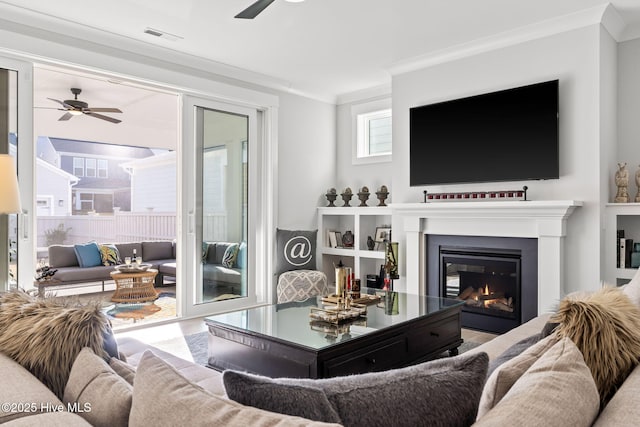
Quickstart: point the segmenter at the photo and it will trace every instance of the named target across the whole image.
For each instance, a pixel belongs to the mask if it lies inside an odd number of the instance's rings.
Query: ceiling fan
[[[100,114],[98,114],[99,112],[122,113],[121,109],[115,108],[89,108],[88,103],[77,99],[82,90],[78,88],[72,88],[70,89],[75,99],[62,101],[51,98],[46,98],[62,105],[64,108],[58,109],[62,111],[67,111],[57,120],[62,121],[70,120],[74,116],[84,114],[93,117],[111,122],[116,124],[121,122],[121,120]]]
[[[235,18],[246,19],[253,19],[259,14],[275,0],[258,0],[247,8],[235,16]],[[301,2],[305,0],[285,0],[291,2]]]

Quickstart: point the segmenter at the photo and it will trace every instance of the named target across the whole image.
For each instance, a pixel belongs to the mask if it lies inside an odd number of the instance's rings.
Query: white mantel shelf
[[[426,261],[425,234],[537,238],[538,242],[538,313],[550,310],[561,297],[562,283],[564,279],[564,238],[566,234],[566,220],[576,208],[582,206],[583,202],[572,200],[549,200],[547,201],[488,201],[408,203],[391,204],[395,224],[402,224],[402,230],[405,234],[406,262],[406,288],[408,292],[422,294],[426,292]]]
[[[555,217],[559,216],[568,217],[576,207],[582,206],[582,202],[573,200],[551,200],[549,201],[499,201],[439,202],[415,203],[398,203],[389,205],[394,211],[409,215],[414,213],[427,212],[429,216],[447,216],[454,215],[459,218],[470,217],[511,217],[515,218],[530,217]]]

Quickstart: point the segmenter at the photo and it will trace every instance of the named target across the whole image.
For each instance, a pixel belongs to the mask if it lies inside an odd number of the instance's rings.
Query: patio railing
[[[176,214],[171,212],[166,213],[158,212],[118,212],[111,215],[37,216],[37,246],[45,249],[47,245],[45,231],[58,228],[61,224],[64,229],[70,229],[63,244],[76,244],[91,241],[120,243],[146,241],[171,240],[175,239],[176,233]],[[207,215],[203,219],[203,230],[207,240],[226,241],[227,234],[226,217],[225,213]]]

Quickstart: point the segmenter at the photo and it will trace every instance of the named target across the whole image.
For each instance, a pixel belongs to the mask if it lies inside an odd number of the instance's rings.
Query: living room
[[[550,309],[566,295],[576,291],[597,291],[603,282],[620,285],[632,278],[636,270],[616,268],[615,249],[609,248],[618,225],[615,217],[637,215],[634,206],[611,206],[616,192],[614,177],[618,162],[626,162],[633,175],[639,161],[635,139],[639,130],[635,114],[639,107],[640,78],[637,73],[640,45],[637,8],[630,0],[602,4],[596,1],[574,3],[571,8],[555,10],[555,15],[540,13],[520,22],[517,29],[504,24],[470,39],[406,56],[401,51],[389,56],[383,79],[364,81],[361,86],[315,96],[287,80],[241,69],[230,69],[176,50],[164,41],[159,45],[136,41],[128,35],[119,36],[84,26],[74,27],[73,33],[60,31],[71,23],[45,16],[50,11],[24,10],[14,2],[0,2],[4,10],[1,52],[6,61],[0,65],[9,68],[13,62],[50,62],[111,73],[121,77],[179,87],[186,93],[261,107],[272,126],[265,131],[276,142],[265,181],[273,184],[262,197],[260,208],[269,213],[260,227],[263,247],[252,254],[265,265],[259,265],[257,281],[263,284],[252,302],[271,301],[275,292],[271,276],[276,228],[310,230],[318,228],[318,208],[327,205],[324,195],[328,188],[336,189],[389,186],[391,209],[398,209],[391,225],[400,248],[400,277],[394,284],[396,290],[419,294],[426,293],[420,238],[426,216],[416,225],[406,225],[412,214],[400,213],[404,205],[423,202],[423,189],[432,193],[515,190],[527,184],[530,201],[576,201],[572,215],[557,224],[552,235],[559,245],[553,249],[563,260],[550,277],[547,271],[539,271],[540,281],[557,283],[543,295],[545,303],[537,314]],[[559,83],[560,143],[560,178],[541,181],[460,184],[411,187],[409,183],[409,110],[413,107],[557,79]],[[389,99],[393,110],[393,156],[387,163],[353,164],[353,110],[364,103]],[[186,318],[211,314],[212,310],[184,297]],[[194,244],[189,245],[189,228],[182,228],[184,259],[197,252]],[[21,191],[33,200],[29,182],[20,177]],[[31,160],[22,156],[18,169],[28,170]],[[239,301],[222,306],[220,312],[241,307]],[[184,268],[182,279],[186,282],[194,277]],[[31,283],[31,274],[23,274],[25,287]],[[632,202],[636,191],[633,181],[629,188]],[[188,227],[188,209],[184,209],[184,227]],[[454,151],[447,161],[456,168]],[[20,135],[28,141],[31,132],[27,130]],[[26,252],[34,252],[25,241]],[[24,271],[34,271],[27,263]],[[527,238],[535,233],[527,229]]]

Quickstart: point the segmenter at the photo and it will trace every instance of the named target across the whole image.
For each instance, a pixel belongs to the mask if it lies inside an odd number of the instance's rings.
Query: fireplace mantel
[[[524,201],[442,202],[391,204],[395,227],[399,226],[405,237],[405,284],[407,292],[421,294],[426,292],[426,277],[425,234],[538,238],[538,314],[549,310],[555,306],[561,297],[562,283],[564,279],[564,238],[566,234],[566,220],[577,207],[582,206],[582,202],[573,200],[561,200],[557,201]]]

